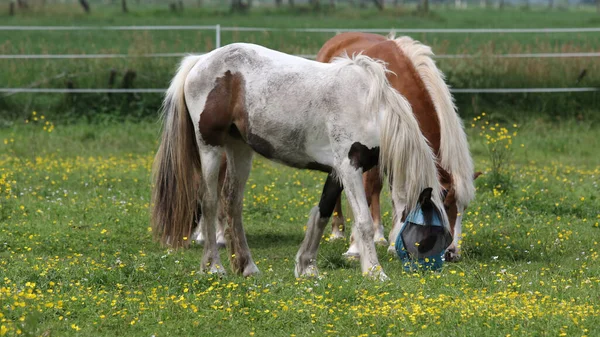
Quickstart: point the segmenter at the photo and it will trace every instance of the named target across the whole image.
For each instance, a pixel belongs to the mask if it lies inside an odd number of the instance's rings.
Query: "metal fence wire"
[[[187,25],[183,26],[0,26],[0,31],[85,31],[94,30],[98,31],[173,30],[215,30],[215,44],[217,48],[221,46],[221,31],[244,31],[249,32],[282,31],[313,33],[336,33],[354,31],[377,33],[429,33],[452,34],[507,34],[538,33],[542,34],[563,33],[593,33],[600,32],[600,27],[586,28],[539,28],[517,29],[508,28],[488,29],[359,29],[333,28],[291,28],[287,29],[264,27],[233,27],[217,25]],[[119,54],[0,54],[0,59],[88,59],[111,58],[157,58],[182,57],[192,53],[152,53],[139,55]],[[20,93],[65,93],[78,94],[101,93],[164,93],[166,89],[141,88],[137,89],[110,89],[106,88],[68,89],[36,88],[0,88],[0,92],[10,95]],[[600,88],[590,87],[572,87],[570,88],[454,88],[450,90],[454,93],[463,94],[475,94],[482,93],[497,94],[520,93],[557,93],[580,92],[593,92],[600,91]],[[483,55],[471,54],[450,54],[433,56],[438,59],[467,59],[484,57],[497,58],[581,58],[600,57],[600,52],[576,52],[574,53],[532,53]],[[315,59],[317,55],[309,54],[300,54],[295,56],[311,59]]]

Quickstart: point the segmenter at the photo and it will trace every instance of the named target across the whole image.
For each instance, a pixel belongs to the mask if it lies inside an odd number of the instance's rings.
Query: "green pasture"
[[[463,11],[435,5],[431,14],[419,15],[412,6],[399,9],[390,8],[383,12],[370,8],[362,10],[346,7],[315,12],[307,8],[290,9],[256,8],[245,14],[232,14],[226,9],[189,6],[182,12],[172,13],[166,7],[131,5],[129,14],[121,13],[119,6],[95,6],[88,16],[77,6],[56,5],[19,12],[13,17],[1,16],[4,25],[74,25],[78,26],[141,25],[220,25],[230,27],[270,27],[284,30],[267,32],[221,31],[221,43],[244,42],[256,43],[291,54],[315,54],[334,33],[292,32],[287,28],[382,28],[386,29],[443,28],[522,28],[597,27],[600,20],[598,14],[587,8],[548,10],[534,7],[530,11],[511,7],[503,10],[472,8]],[[0,59],[0,75],[3,87],[73,88],[166,88],[179,61],[179,57],[157,58],[138,57],[143,54],[158,53],[206,52],[215,48],[215,32],[211,30],[161,31],[99,31],[95,30],[65,31],[42,30],[38,31],[0,31],[0,54],[127,54],[128,58],[79,59]],[[490,58],[492,54],[596,52],[600,41],[600,33],[587,33],[499,33],[483,34],[416,33],[411,36],[432,47],[436,54],[475,54],[483,57],[474,59],[442,59],[437,62],[447,76],[449,85],[459,88],[600,87],[598,57],[560,58]],[[88,119],[101,114],[128,118],[153,116],[160,103],[160,95],[131,95],[124,98],[100,94],[73,95],[51,94],[14,94],[0,97],[0,110],[6,119],[22,118],[34,110],[44,110],[56,119]],[[588,111],[600,104],[600,96],[596,93],[561,93],[563,94],[455,95],[463,114],[473,115],[488,107],[514,114],[515,108],[552,116],[596,119],[596,115]],[[136,75],[131,84],[122,83],[126,71],[134,71]],[[114,81],[110,83],[111,71],[115,73]]]
[[[599,198],[600,168],[599,93],[487,95],[455,95],[466,126],[476,169],[485,173],[476,181],[477,195],[464,216],[462,261],[445,265],[441,272],[404,273],[398,260],[381,247],[378,256],[391,281],[382,283],[363,278],[358,263],[341,258],[350,242],[329,240],[327,229],[317,257],[321,278],[297,279],[293,276],[294,260],[310,209],[317,204],[326,176],[321,173],[287,168],[256,156],[244,198],[244,221],[252,254],[262,274],[248,279],[229,273],[222,278],[198,273],[202,247],[195,244],[188,249],[173,251],[153,241],[149,223],[150,171],[160,129],[156,113],[163,97],[159,94],[106,95],[0,94],[0,336],[325,336],[600,336]],[[140,6],[129,0],[129,14],[122,14],[119,7],[92,2],[92,13],[86,16],[77,5],[56,5],[19,12],[11,18],[0,8],[1,25],[211,25],[283,28],[280,32],[222,31],[222,43],[252,42],[289,53],[314,54],[333,33],[293,33],[285,28],[495,28],[598,27],[600,17],[591,7],[548,10],[541,7],[457,10],[434,4],[429,15],[416,14],[414,7],[385,10],[323,7],[320,12],[301,6],[296,9],[254,8],[247,14],[232,14],[224,7],[198,8],[188,4],[183,12],[172,13],[164,6]],[[113,59],[47,60],[0,60],[1,87],[64,88],[121,88],[126,71],[135,71],[134,88],[166,88],[179,59],[134,57],[148,53],[206,52],[215,48],[214,31],[0,31],[0,54],[70,54],[123,53],[133,57]],[[458,88],[515,87],[600,87],[599,58],[497,59],[486,57],[474,60],[438,60],[451,86]],[[552,34],[428,34],[411,35],[431,46],[436,54],[468,54],[598,52],[600,33]],[[389,195],[383,192],[383,219],[387,235],[391,220]],[[507,156],[496,171],[492,163],[499,153]],[[223,249],[220,256],[229,272],[228,253]],[[352,225],[352,213],[345,203],[347,225]],[[116,80],[109,84],[111,70]]]
[[[262,274],[249,280],[229,273],[223,278],[198,273],[202,247],[197,246],[173,252],[153,241],[149,223],[150,169],[160,127],[156,122],[130,123],[60,124],[39,112],[0,131],[0,336],[303,336],[308,335],[375,336],[596,336],[600,335],[599,199],[600,162],[598,126],[572,121],[556,124],[533,118],[518,124],[489,112],[478,120],[465,120],[477,169],[486,173],[476,181],[478,195],[465,213],[462,262],[445,265],[441,272],[403,273],[400,263],[383,248],[378,250],[380,261],[392,281],[380,283],[362,277],[358,263],[341,258],[349,241],[330,242],[327,229],[318,257],[321,279],[296,279],[293,275],[294,257],[302,239],[305,222],[310,209],[318,202],[325,174],[287,168],[256,157],[245,195],[244,221],[253,256]],[[501,186],[491,178],[489,151],[495,143],[513,155],[502,173],[509,181]],[[383,220],[388,233],[391,216],[387,192],[383,200]],[[352,223],[352,212],[346,207],[348,225]],[[229,269],[225,250],[220,255]],[[499,134],[511,134],[510,142]]]

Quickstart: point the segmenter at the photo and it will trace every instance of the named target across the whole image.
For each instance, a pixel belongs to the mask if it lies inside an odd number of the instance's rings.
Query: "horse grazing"
[[[311,210],[304,239],[296,256],[295,276],[317,275],[316,253],[324,230],[339,195],[344,188],[356,220],[354,228],[363,273],[380,280],[388,279],[378,261],[373,240],[372,222],[362,181],[362,173],[379,163],[390,177],[391,194],[410,209],[416,209],[420,197],[435,206],[422,210],[427,213],[437,212],[447,229],[448,224],[437,179],[434,155],[421,133],[408,102],[388,84],[385,65],[364,55],[338,59],[329,64],[312,61],[274,51],[257,45],[236,43],[220,48],[201,56],[188,56],[182,62],[166,94],[163,106],[164,124],[161,141],[153,168],[154,181],[152,219],[153,231],[163,244],[178,247],[187,245],[197,217],[197,206],[200,201],[204,244],[201,271],[223,273],[215,235],[219,199],[218,178],[222,154],[227,156],[224,206],[228,219],[227,237],[231,265],[234,272],[247,276],[258,272],[248,247],[242,223],[243,190],[250,171],[254,151],[269,159],[297,168],[319,170],[329,173],[318,205]]]
[[[448,248],[445,255],[446,261],[455,261],[459,258],[460,248],[462,213],[474,196],[475,192],[473,181],[478,175],[473,176],[473,165],[462,122],[457,114],[453,99],[441,73],[431,58],[433,54],[430,48],[408,37],[397,38],[365,33],[350,32],[337,35],[326,42],[317,54],[317,62],[331,62],[341,55],[359,53],[385,62],[389,71],[386,76],[391,85],[409,101],[422,133],[427,139],[435,155],[439,180],[445,192],[444,206],[448,216],[453,236],[453,242]],[[367,197],[374,221],[375,242],[386,244],[381,221],[379,198],[382,187],[379,169],[375,168],[365,173],[363,178]],[[340,199],[337,200],[332,225],[332,238],[343,237],[344,223]],[[401,227],[402,217],[402,212],[394,214],[394,224],[389,236],[390,251],[395,252],[394,243]],[[354,256],[359,254],[358,244],[351,238],[351,246],[345,255]],[[406,205],[400,200],[393,198],[395,210],[402,210]]]

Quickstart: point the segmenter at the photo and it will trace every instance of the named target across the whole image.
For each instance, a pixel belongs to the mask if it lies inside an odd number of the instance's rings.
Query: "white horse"
[[[421,204],[428,220],[434,211],[440,216],[445,228],[449,228],[437,179],[434,155],[421,133],[408,102],[388,84],[384,65],[360,54],[352,59],[342,58],[330,64],[315,62],[249,44],[231,44],[201,56],[189,56],[184,59],[167,92],[163,107],[164,125],[161,144],[155,159],[152,221],[155,235],[164,243],[177,247],[188,244],[194,225],[198,200],[201,205],[205,243],[201,267],[204,272],[223,273],[215,233],[219,199],[218,176],[222,153],[227,155],[225,211],[229,218],[227,232],[230,259],[233,271],[248,276],[259,272],[249,251],[242,223],[243,190],[250,171],[253,152],[293,167],[320,170],[329,173],[319,204],[311,210],[304,239],[296,257],[295,276],[317,276],[316,254],[323,231],[331,215],[340,191],[344,188],[355,218],[353,230],[359,246],[362,273],[384,281],[387,277],[379,263],[374,245],[372,221],[362,181],[362,173],[378,163],[389,176],[392,196],[413,210]]]

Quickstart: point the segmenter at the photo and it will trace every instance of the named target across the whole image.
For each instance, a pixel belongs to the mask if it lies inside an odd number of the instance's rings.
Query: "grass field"
[[[363,278],[358,263],[341,259],[349,241],[331,242],[324,236],[318,258],[320,279],[294,279],[294,256],[300,244],[308,212],[319,200],[325,174],[291,169],[257,158],[246,190],[244,220],[253,256],[262,274],[248,280],[230,273],[223,278],[198,274],[202,246],[173,252],[153,241],[149,223],[150,167],[158,142],[159,124],[154,122],[161,95],[26,95],[0,96],[0,336],[302,336],[306,335],[379,336],[600,336],[599,198],[600,156],[599,94],[588,94],[479,96],[456,95],[468,130],[477,169],[486,173],[476,181],[478,195],[465,214],[462,262],[445,265],[441,273],[404,273],[399,262],[382,248],[378,250],[381,263],[392,280],[382,284]],[[379,11],[342,8],[315,13],[304,8],[295,11],[261,8],[242,16],[219,9],[187,8],[184,13],[172,13],[157,7],[137,7],[130,1],[131,14],[121,14],[118,7],[94,6],[91,16],[81,13],[79,7],[54,5],[51,9],[17,13],[16,17],[0,16],[3,25],[208,25],[273,27],[406,28],[486,28],[597,27],[600,19],[592,10],[454,10],[436,6],[431,16],[416,15],[412,9]],[[0,32],[0,54],[139,53],[205,51],[215,48],[212,31],[102,32]],[[137,71],[134,87],[163,88],[169,83],[178,58],[84,60],[0,60],[1,86],[65,87],[68,80],[77,88],[106,88],[111,68],[117,72],[116,88],[126,70]],[[439,61],[453,87],[535,87],[600,86],[598,58],[482,60]],[[420,34],[413,36],[433,46],[435,53],[499,53],[599,51],[600,35],[592,34],[522,34],[468,35]],[[258,43],[290,53],[314,54],[332,34],[223,32],[222,44],[238,41]],[[512,155],[498,176],[492,171],[492,148]],[[392,217],[387,193],[382,207],[386,234]],[[588,75],[579,83],[574,83],[584,68]],[[346,204],[347,223],[352,224],[352,215]],[[480,112],[490,106],[496,107],[481,117]],[[221,253],[224,264],[229,268],[225,250]]]
[[[345,8],[315,13],[304,7],[295,11],[261,8],[246,14],[232,14],[225,10],[188,7],[184,13],[171,13],[165,8],[130,6],[131,12],[123,15],[118,6],[97,6],[91,15],[85,15],[77,5],[68,6],[55,5],[20,13],[14,17],[2,16],[3,25],[211,25],[286,28],[311,27],[334,28],[500,28],[597,27],[600,19],[596,13],[586,9],[556,10],[552,11],[536,9],[528,11],[511,8],[502,11],[473,8],[462,10],[434,7],[434,13],[425,16],[416,14],[413,8],[389,9],[382,13],[372,9],[360,10]],[[504,59],[485,57],[492,54],[518,53],[596,52],[600,41],[600,35],[595,33],[509,34],[459,34],[430,33],[411,35],[433,48],[436,54],[476,54],[485,56],[477,59],[439,60],[438,64],[447,75],[449,84],[456,88],[600,87],[600,63],[597,57]],[[214,31],[49,31],[0,31],[0,54],[66,54],[121,53],[133,56],[148,53],[204,52],[215,48]],[[113,86],[119,88],[125,72],[132,69],[137,75],[133,83],[134,88],[166,88],[180,58],[142,58],[132,57],[115,59],[35,60],[0,59],[0,78],[8,79],[1,86],[8,87],[62,88],[71,85],[77,88],[108,88],[111,69],[117,73]],[[109,114],[124,116],[153,116],[160,103],[159,95],[140,95],[121,98],[101,94],[68,96],[62,95],[19,94],[0,98],[0,111],[11,119],[24,117],[33,110],[43,110],[57,118],[75,118]],[[567,94],[468,95],[456,95],[461,111],[470,115],[477,114],[480,108],[494,107],[509,112],[516,108],[556,116],[571,117],[583,114],[586,119],[596,119],[596,115],[586,112],[600,103],[600,94],[596,93]],[[222,32],[222,44],[237,42],[252,42],[292,54],[315,54],[326,40],[332,37],[334,33],[268,32],[234,32]],[[577,81],[584,69],[587,75]]]
[[[331,242],[324,236],[317,261],[323,278],[300,280],[293,277],[294,256],[303,237],[303,228],[310,208],[318,202],[325,174],[289,169],[257,157],[246,192],[244,220],[253,255],[262,273],[259,277],[246,279],[230,274],[221,279],[198,273],[202,248],[196,245],[187,250],[171,251],[154,242],[149,227],[150,168],[157,141],[159,126],[155,123],[86,124],[56,125],[37,113],[0,132],[0,335],[36,336],[251,336],[358,335],[473,336],[600,336],[599,199],[600,164],[598,126],[568,121],[558,126],[532,118],[515,128],[510,121],[480,129],[490,114],[475,122],[466,121],[477,169],[487,172],[477,180],[477,197],[467,211],[464,222],[463,261],[446,265],[440,273],[403,273],[399,262],[380,248],[379,258],[392,281],[380,284],[362,277],[358,264],[341,259],[349,241]],[[511,149],[510,186],[493,186],[486,134]],[[496,136],[497,130],[505,126],[512,137],[512,145]],[[384,198],[384,223],[388,232],[391,218],[388,198]],[[221,255],[228,269],[226,252]]]

